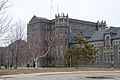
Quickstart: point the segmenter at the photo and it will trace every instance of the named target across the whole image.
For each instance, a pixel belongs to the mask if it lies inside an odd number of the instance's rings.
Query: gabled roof
[[[113,39],[120,38],[120,27],[119,30],[118,30],[116,35],[112,38],[115,38]]]
[[[99,30],[101,31],[96,31],[88,41],[99,41],[104,39],[104,34],[110,34],[111,35],[111,39],[113,39],[120,38],[120,27],[110,27],[109,29]]]
[[[14,49],[18,47],[17,45],[19,44],[19,46],[25,46],[23,47],[27,46],[27,42],[24,40],[20,40],[22,39],[18,40],[17,40],[11,43],[8,47],[10,47]]]
[[[30,21],[29,20],[29,24],[30,24],[40,21],[48,21],[46,22],[50,21],[46,18],[40,17],[34,15]]]
[[[81,20],[69,18],[70,23],[71,22],[75,22],[82,23],[92,24],[96,25],[98,23],[94,22],[93,22]]]
[[[118,27],[113,27],[111,26],[105,33],[105,34],[112,33],[117,33],[117,32],[120,28]]]
[[[92,37],[92,35],[96,32],[94,31],[85,31],[83,33],[85,38],[86,37]]]
[[[36,18],[43,20],[49,20],[46,18],[36,16]]]
[[[108,30],[106,29],[102,30],[96,31],[88,41],[92,41],[103,40],[104,33]]]

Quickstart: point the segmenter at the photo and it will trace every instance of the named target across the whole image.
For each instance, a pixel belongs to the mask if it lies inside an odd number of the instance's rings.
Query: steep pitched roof
[[[46,18],[40,17],[34,15],[29,22],[29,24],[30,24],[41,21],[50,21]]]
[[[103,40],[104,38],[104,34],[110,34],[111,35],[111,39],[113,39],[120,38],[120,27],[110,27],[109,29],[99,30],[101,31],[96,31],[88,41],[94,41]]]
[[[106,29],[102,30],[96,31],[88,41],[92,41],[103,40],[104,33],[108,30]]]
[[[85,31],[83,32],[84,36],[85,37],[90,37],[96,32],[94,31]]]
[[[117,33],[120,28],[119,27],[115,27],[111,26],[105,33]]]
[[[113,37],[115,39],[120,38],[120,26],[119,28],[116,35]]]
[[[46,18],[36,16],[36,18],[43,20],[49,20]]]

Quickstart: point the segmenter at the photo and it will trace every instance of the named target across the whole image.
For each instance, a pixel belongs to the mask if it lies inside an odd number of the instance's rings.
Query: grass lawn
[[[28,69],[24,68],[12,69],[0,69],[0,75],[5,75],[18,74],[22,74],[35,73],[48,72],[65,72],[78,71],[120,71],[120,69],[116,69],[104,68],[92,68],[88,67],[90,68],[86,67],[79,67],[78,69],[74,68],[46,68],[42,69],[44,68],[34,69],[32,69],[28,68],[30,69],[26,68]]]

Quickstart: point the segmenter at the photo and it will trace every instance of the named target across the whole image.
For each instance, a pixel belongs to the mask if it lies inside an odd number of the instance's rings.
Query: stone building
[[[0,47],[0,66],[5,66],[9,68],[12,67],[16,67],[16,62],[17,64],[17,66],[26,66],[27,65],[30,58],[30,55],[28,55],[29,51],[28,53],[29,50],[27,49],[27,45],[26,41],[22,40],[17,40],[13,42],[12,43],[5,47]]]
[[[18,66],[22,66],[22,67],[27,65],[28,63],[28,61],[30,57],[28,54],[29,52],[28,51],[27,44],[25,40],[20,40],[22,39],[18,40],[17,40],[13,42],[10,44],[8,45],[10,46],[5,47],[8,49],[6,51],[8,52],[6,53],[8,56],[6,59],[6,63],[7,61],[6,65],[9,66],[14,67]]]
[[[28,66],[33,66],[33,64],[34,63],[30,62],[31,56],[33,54],[30,54],[30,50],[29,50],[27,45],[28,45],[25,40],[20,40],[22,39],[18,40],[17,40],[8,45],[9,46],[4,47],[0,47],[0,68],[3,67],[9,68],[18,66],[19,67],[23,67],[27,66],[28,63],[30,65]]]
[[[0,47],[0,69],[2,65],[3,66],[4,66],[6,62],[5,58],[6,60],[6,48],[4,47]]]
[[[38,63],[39,61],[39,66],[53,65],[58,66],[64,66],[64,58],[63,54],[64,54],[66,49],[70,47],[70,45],[72,42],[71,37],[75,36],[80,34],[80,30],[84,31],[85,36],[88,41],[94,33],[96,31],[102,30],[106,28],[106,21],[102,22],[97,21],[96,23],[94,22],[80,20],[74,19],[68,17],[68,13],[66,16],[63,14],[61,15],[57,14],[59,15],[55,15],[55,19],[49,20],[45,18],[34,16],[32,18],[29,22],[27,26],[27,42],[29,43],[33,43],[34,41],[34,45],[38,45],[39,43],[39,50],[41,50],[37,53],[40,55],[43,55],[48,51],[49,45],[50,42],[55,41],[51,44],[53,45],[50,49],[49,53],[45,56],[41,58],[39,58]]]
[[[99,52],[95,55],[97,56],[96,61],[94,64],[98,66],[111,67],[111,63],[112,65],[113,63],[114,67],[120,67],[120,27],[111,27],[108,29],[106,29],[94,32],[94,33],[88,41],[90,41],[90,44],[94,45],[98,50],[99,48]]]

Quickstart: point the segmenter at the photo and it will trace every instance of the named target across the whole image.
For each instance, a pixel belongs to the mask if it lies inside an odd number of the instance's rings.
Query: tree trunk
[[[35,62],[35,68],[37,68],[37,65],[38,67],[36,60]]]
[[[16,64],[15,69],[17,69],[17,68],[18,64],[17,66],[18,62],[18,58],[16,58]]]
[[[38,68],[38,62],[37,64],[38,58],[39,57],[35,58],[34,57],[35,67],[36,68]]]

